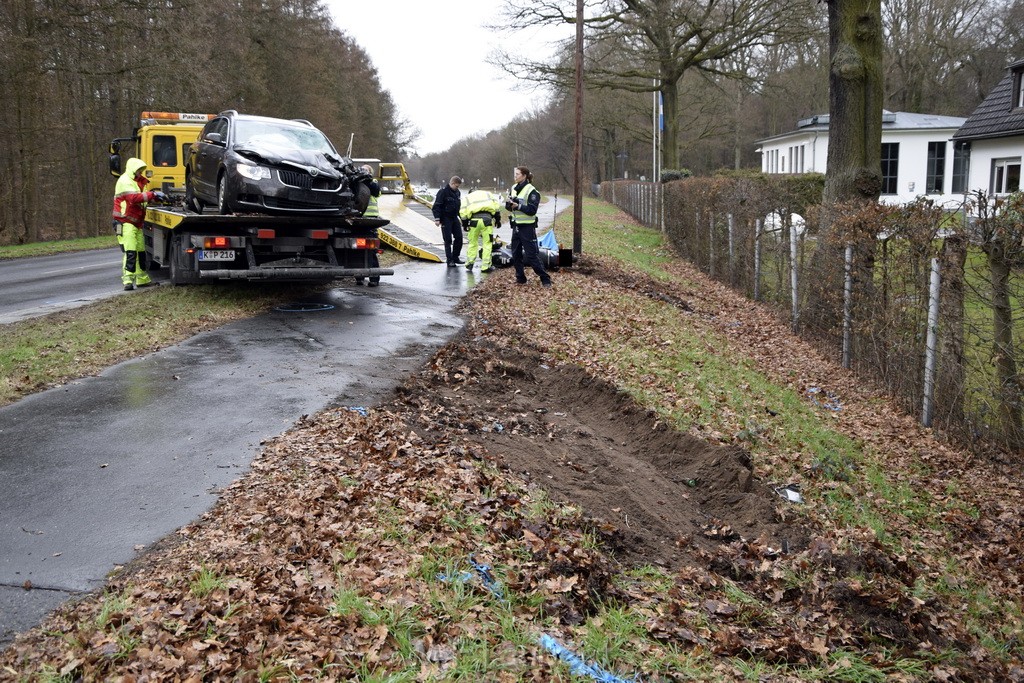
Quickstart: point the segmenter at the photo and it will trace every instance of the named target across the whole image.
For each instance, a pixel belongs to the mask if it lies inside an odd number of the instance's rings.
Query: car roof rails
[[[290,120],[292,120],[292,121],[305,124],[311,127],[315,128],[315,126],[309,121],[305,119],[295,118]]]
[[[238,115],[238,111],[233,109],[228,109],[230,110],[225,110],[219,113],[218,116],[236,116]]]

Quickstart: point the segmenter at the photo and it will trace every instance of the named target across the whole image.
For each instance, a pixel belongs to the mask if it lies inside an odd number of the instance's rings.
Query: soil
[[[631,398],[576,366],[554,364],[532,348],[499,348],[492,338],[466,336],[443,349],[437,365],[464,369],[464,381],[439,382],[431,372],[421,373],[408,380],[399,392],[409,405],[445,405],[444,415],[435,416],[429,429],[435,438],[454,429],[483,446],[499,466],[544,489],[553,500],[578,505],[605,533],[620,561],[628,565],[656,564],[675,569],[696,560],[695,554],[738,539],[757,540],[784,553],[805,548],[811,533],[793,518],[786,519],[783,508],[787,503],[776,491],[755,478],[749,454],[741,448],[713,445],[669,428],[651,412],[640,409]],[[486,368],[486,373],[469,372],[469,368]]]

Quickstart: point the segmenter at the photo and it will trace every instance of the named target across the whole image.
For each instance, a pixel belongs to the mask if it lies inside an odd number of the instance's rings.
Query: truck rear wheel
[[[200,280],[194,254],[186,253],[187,241],[184,235],[173,235],[171,242],[169,262],[170,272],[169,276],[171,284],[176,286],[190,284],[198,284]]]

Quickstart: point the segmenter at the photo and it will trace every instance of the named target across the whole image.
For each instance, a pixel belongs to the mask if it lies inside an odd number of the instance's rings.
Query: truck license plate
[[[198,260],[203,261],[233,261],[235,258],[235,250],[200,250],[198,253]]]

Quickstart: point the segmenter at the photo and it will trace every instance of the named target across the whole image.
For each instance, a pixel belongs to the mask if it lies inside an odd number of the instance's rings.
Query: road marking
[[[78,271],[103,268],[111,268],[111,263],[103,263],[99,264],[54,270],[45,271],[41,274],[47,275]]]

